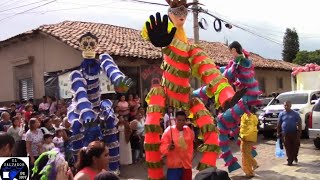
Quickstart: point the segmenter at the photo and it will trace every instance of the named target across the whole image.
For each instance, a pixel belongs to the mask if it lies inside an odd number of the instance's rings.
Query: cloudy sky
[[[200,18],[205,18],[209,25],[207,30],[200,30],[200,39],[208,41],[214,41],[225,42],[225,40],[232,41],[236,40],[243,44],[244,48],[249,51],[254,52],[268,58],[277,59],[281,59],[282,44],[277,44],[282,42],[283,34],[287,27],[296,29],[300,37],[300,50],[311,50],[320,49],[320,24],[318,20],[318,8],[320,4],[317,0],[269,0],[265,1],[259,0],[198,0],[205,5],[203,8],[229,21],[250,31],[279,43],[275,43],[252,34],[237,28],[229,29],[224,28],[220,33],[215,32],[212,24],[215,19],[204,14],[200,14]],[[4,40],[13,36],[38,27],[44,24],[49,24],[58,23],[67,20],[71,20],[95,22],[110,24],[128,27],[136,29],[141,29],[142,25],[149,15],[158,12],[166,12],[167,7],[134,3],[128,0],[43,0],[0,0],[0,40]],[[187,23],[185,27],[189,37],[193,37],[192,15],[189,15]],[[151,2],[156,2],[165,4],[165,0],[145,0]],[[42,6],[47,3],[49,4]]]

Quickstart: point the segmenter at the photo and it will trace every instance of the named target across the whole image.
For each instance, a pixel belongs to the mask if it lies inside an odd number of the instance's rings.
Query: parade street
[[[258,156],[256,158],[258,163],[260,167],[256,171],[256,177],[252,178],[254,180],[256,179],[269,180],[316,180],[320,179],[320,151],[315,148],[313,144],[313,140],[309,139],[305,139],[301,140],[301,145],[298,160],[299,160],[298,165],[288,166],[286,164],[286,158],[281,159],[275,157],[275,139],[265,139],[259,134],[259,144],[255,147],[257,147]],[[121,179],[128,179],[132,180],[137,179],[147,179],[147,170],[145,165],[143,163],[139,164],[131,165],[121,167]],[[241,169],[236,171],[229,174],[230,178],[234,180],[238,180],[247,179]],[[193,176],[195,176],[197,172],[196,167],[201,155],[200,153],[197,153],[193,161]],[[241,155],[238,146],[233,143],[232,148],[234,154],[238,159],[241,164]],[[226,170],[223,160],[219,159],[217,163],[218,168]]]

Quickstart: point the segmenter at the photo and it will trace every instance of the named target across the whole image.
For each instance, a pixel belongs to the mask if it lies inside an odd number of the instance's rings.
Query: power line
[[[279,37],[283,37],[285,33],[285,31],[277,31],[273,29],[261,27],[249,25],[245,23],[233,20],[235,21],[232,21],[237,23],[234,23],[242,26],[245,26],[252,29],[260,31],[259,30],[259,29],[265,31],[272,32],[270,33],[264,32],[264,34],[268,34],[272,36]],[[306,36],[307,36],[306,38],[310,38],[308,37],[310,36],[314,36],[319,37],[320,35],[318,34],[301,33],[298,34],[302,35],[300,34],[304,35],[304,36],[299,36],[299,38],[305,38],[305,37]],[[215,11],[211,11],[213,15],[214,14],[215,14],[225,19],[230,19],[229,17],[222,15],[219,13]]]
[[[206,14],[217,19],[218,19],[222,20],[222,21],[233,25],[233,26],[238,28],[246,32],[250,33],[254,35],[278,44],[282,45],[283,44],[269,37],[266,37],[254,31],[247,28],[245,28],[239,25],[241,23],[232,23],[231,21],[223,20],[224,18],[220,18],[213,14],[206,11],[201,8],[200,11],[201,12]],[[89,5],[81,4],[76,4],[79,5],[85,5],[85,7],[75,7],[71,8],[59,9],[44,11],[28,12],[31,13],[35,13],[35,14],[39,13],[44,14],[44,13],[62,11],[71,10],[82,9],[90,7],[98,7],[115,3],[116,2],[110,2],[112,3],[104,4]],[[153,5],[162,6],[167,6],[169,5],[165,4],[151,2],[139,0],[119,0],[125,2],[137,3]],[[2,19],[0,19],[0,21],[13,17],[20,14],[27,14],[27,12],[43,6],[51,3],[57,0],[54,0],[47,3],[27,10]],[[105,8],[121,9],[130,10],[147,11],[151,11],[149,10],[135,9],[115,7],[107,7]],[[32,3],[5,10],[0,12],[2,12],[26,6],[33,4],[39,3],[40,2],[35,2],[33,3]],[[59,2],[58,3],[71,4],[75,4],[77,3]],[[246,26],[250,28],[254,27],[244,24],[241,25]],[[270,34],[269,35],[280,37],[280,35]],[[305,37],[308,38],[314,38],[312,37]],[[278,31],[278,33],[282,33],[280,32]],[[267,34],[269,33],[265,33],[263,34]]]
[[[1,7],[2,5],[1,9],[2,8],[8,7],[14,4],[19,3],[19,1],[23,1],[21,0],[10,0],[0,5]],[[15,1],[16,1],[16,2],[15,3]]]
[[[166,6],[166,7],[170,5],[168,5],[160,3],[148,2],[149,1],[134,0],[117,0],[119,1],[133,3],[147,4],[151,5]],[[72,3],[66,2],[58,2],[61,3],[68,4],[83,5],[87,5],[85,4]],[[113,3],[119,3],[117,2],[110,2]]]
[[[167,4],[157,3],[145,1],[139,0],[119,0],[122,1],[128,1],[140,3],[147,4],[155,5],[164,6],[170,6]]]
[[[217,15],[214,15],[208,11],[204,10],[201,8],[200,10],[201,12],[206,14],[217,19],[219,19],[223,22],[230,24],[237,28],[249,33],[262,38],[264,39],[280,45],[284,45],[283,44],[271,38],[267,37],[264,36],[248,29],[242,27],[236,24],[231,22],[232,21],[228,21],[216,16]]]
[[[15,7],[3,10],[0,11],[1,12],[3,12],[11,10],[17,9],[28,6],[35,4],[36,4],[46,1],[50,1],[48,0],[43,0],[39,1],[27,4]]]
[[[7,19],[14,17],[18,15],[23,14],[29,11],[39,8],[52,3],[56,1],[57,0],[53,0],[51,1],[46,3],[35,7],[29,9],[15,14],[10,16],[8,16],[4,18],[0,19],[0,22]]]
[[[116,9],[131,10],[144,11],[146,12],[151,11],[153,10],[145,9],[136,9],[132,8],[116,7],[111,7],[108,5],[112,4],[117,3],[119,2],[111,2],[107,4],[102,4],[90,5],[74,3],[64,2],[56,2],[58,3],[65,4],[82,5],[84,6],[80,7],[74,7],[70,8],[56,9],[44,11],[35,11],[24,13],[25,14],[43,14],[53,12],[64,11],[69,10],[73,10],[84,9],[92,7],[98,7],[109,8]],[[2,15],[4,15],[3,12]],[[162,11],[165,12],[167,11]],[[1,16],[1,12],[0,14]]]
[[[3,2],[5,3],[0,4],[0,6],[4,5],[13,0],[9,0],[7,1]]]

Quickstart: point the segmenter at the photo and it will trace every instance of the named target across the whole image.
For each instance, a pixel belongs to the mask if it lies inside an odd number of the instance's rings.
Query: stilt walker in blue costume
[[[72,81],[71,90],[73,93],[73,99],[72,103],[68,108],[68,119],[72,126],[72,136],[69,142],[72,143],[72,150],[75,156],[79,149],[86,146],[91,142],[99,139],[104,141],[108,147],[110,152],[110,160],[109,169],[110,171],[119,172],[119,142],[118,142],[115,128],[115,120],[112,108],[112,101],[107,100],[100,102],[101,91],[99,78],[101,70],[103,71],[115,87],[115,90],[119,93],[124,93],[128,90],[132,83],[130,79],[125,76],[114,62],[111,56],[107,54],[101,54],[99,60],[97,60],[95,51],[98,43],[98,38],[89,32],[80,37],[80,48],[83,52],[82,53],[84,59],[80,67],[80,71],[78,70],[73,71],[70,75],[70,80]],[[99,116],[98,112],[101,108],[102,113]],[[98,117],[100,117],[100,121],[99,123]]]
[[[242,50],[241,44],[235,41],[229,45],[229,48],[234,57],[229,63],[226,67],[219,67],[222,74],[228,79],[230,84],[233,83],[237,88],[241,89],[245,88],[247,89],[246,93],[236,105],[222,113],[218,115],[217,120],[217,126],[219,130],[219,144],[221,148],[222,152],[221,158],[223,158],[225,162],[229,172],[235,171],[241,167],[237,161],[237,157],[233,157],[231,150],[229,146],[230,141],[229,139],[229,135],[238,139],[239,131],[240,117],[245,113],[250,114],[249,110],[249,106],[252,106],[260,104],[258,97],[261,93],[259,90],[259,85],[254,76],[255,75],[254,68],[252,61],[248,59],[249,55],[246,51]],[[193,92],[193,95],[205,99],[209,98],[206,95],[206,88],[205,86]],[[251,154],[255,157],[258,153],[253,149]]]

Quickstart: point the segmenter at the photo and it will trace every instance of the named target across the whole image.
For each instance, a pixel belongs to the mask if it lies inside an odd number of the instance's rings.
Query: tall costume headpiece
[[[193,3],[187,3],[187,0],[166,0],[166,1],[170,7],[171,8],[176,8],[182,6],[186,8],[190,7],[189,6],[198,4],[200,3],[191,2]]]
[[[84,52],[82,52],[83,58],[95,58],[96,53],[95,52],[96,47],[97,49],[98,42],[98,38],[94,35],[89,32],[87,32],[87,33],[80,37],[79,41],[80,45],[80,49]]]
[[[198,4],[200,3],[193,3],[195,2],[189,3],[187,3],[187,0],[166,0],[166,1],[170,7],[169,10],[169,12],[173,13],[175,16],[182,17],[180,16],[184,17],[187,16],[188,12],[188,9],[187,8],[192,5]]]

